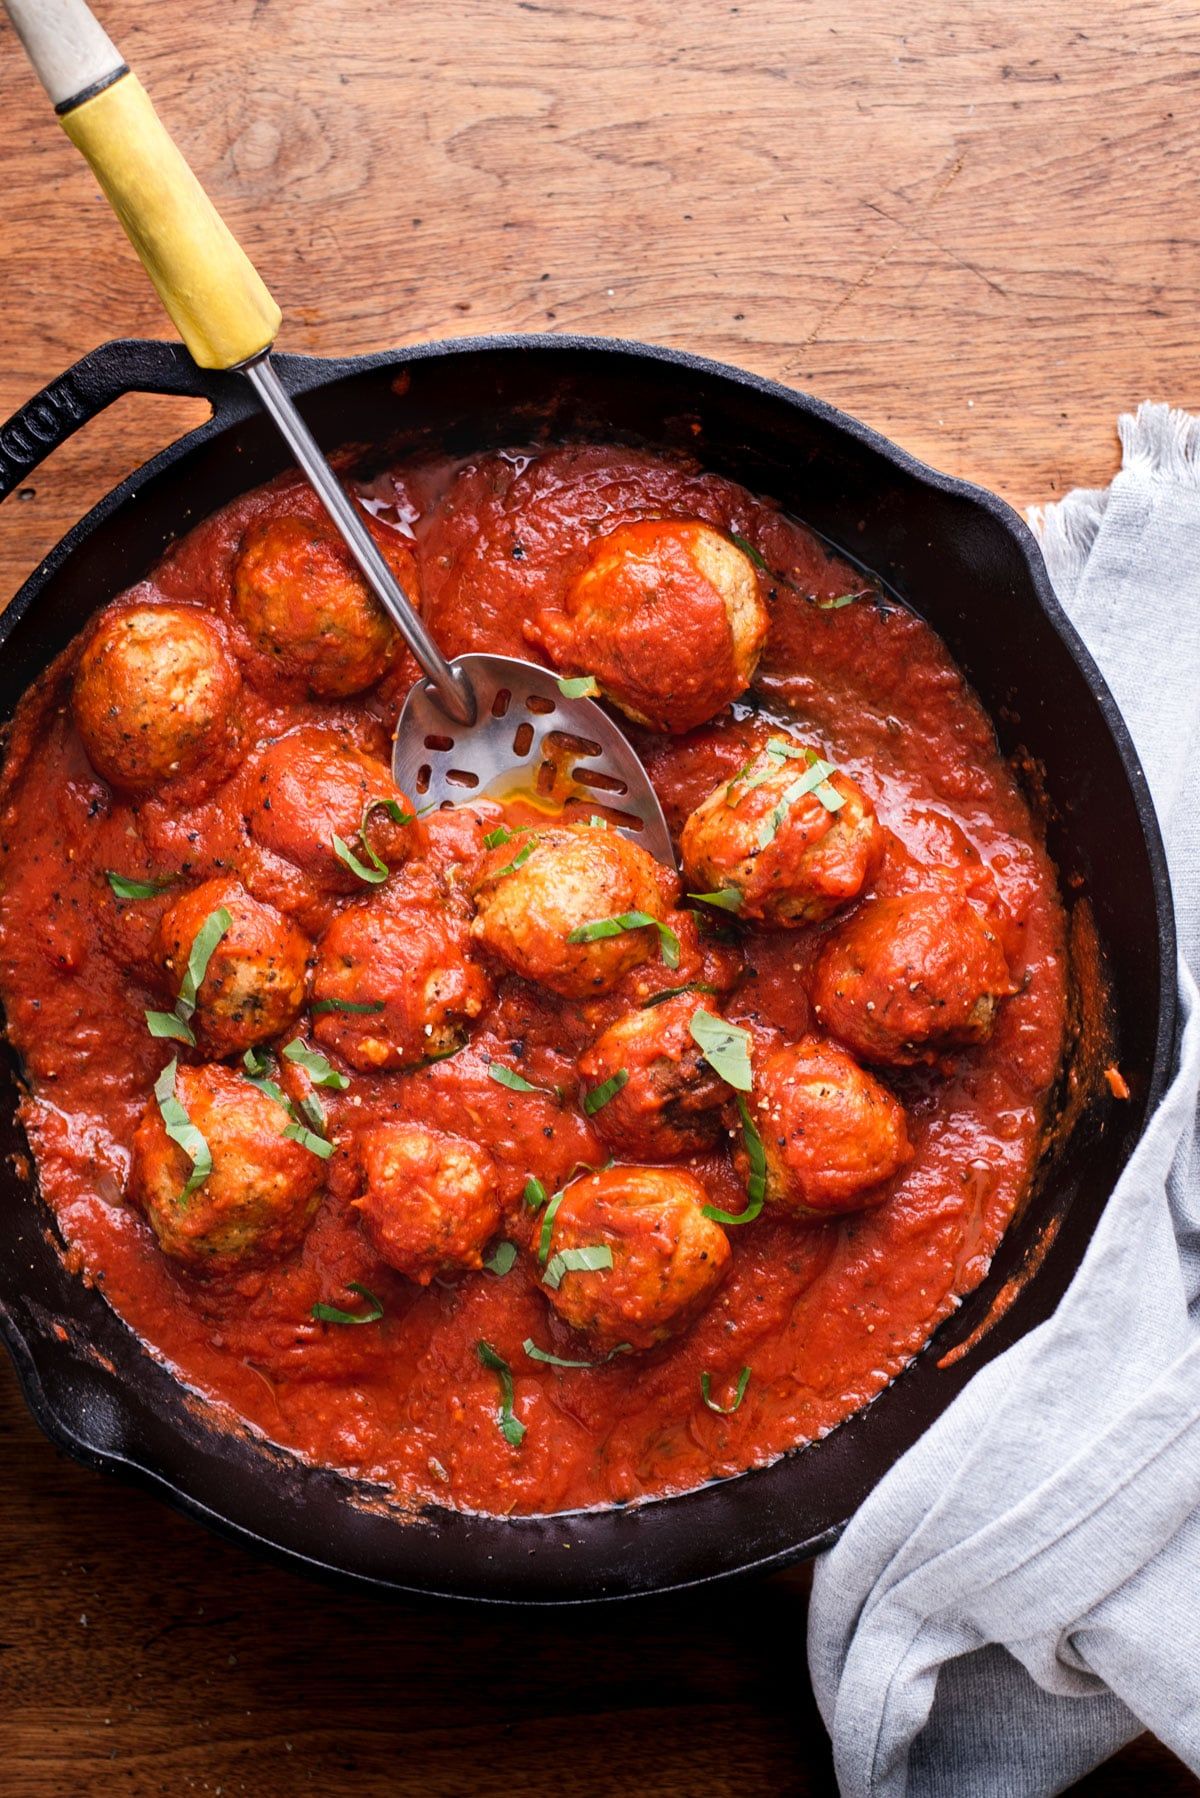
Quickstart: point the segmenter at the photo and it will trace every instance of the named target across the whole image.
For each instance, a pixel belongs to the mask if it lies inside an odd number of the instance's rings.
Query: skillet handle
[[[130,391],[206,398],[217,411],[242,400],[242,385],[236,378],[200,370],[180,344],[117,339],[94,350],[52,381],[0,427],[0,501],[8,495],[61,444],[115,400]]]

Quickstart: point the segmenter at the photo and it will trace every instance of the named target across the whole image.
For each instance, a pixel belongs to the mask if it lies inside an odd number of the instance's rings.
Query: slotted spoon
[[[322,503],[371,589],[397,626],[426,676],[409,694],[400,712],[392,754],[396,784],[424,805],[464,804],[479,798],[531,797],[548,806],[583,800],[662,862],[675,865],[669,831],[645,769],[623,733],[590,698],[566,696],[549,670],[524,660],[477,654],[446,660],[390,570],[354,504],[313,438],[271,363],[270,351],[282,320],[280,310],[166,131],[147,95],[83,0],[3,0],[7,10],[67,134],[86,157],[196,363],[244,374]]]

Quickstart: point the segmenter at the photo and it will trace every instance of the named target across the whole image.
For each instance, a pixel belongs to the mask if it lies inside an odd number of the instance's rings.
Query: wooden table
[[[971,0],[857,0],[409,0],[100,1],[104,19],[285,308],[284,347],[337,353],[492,329],[589,331],[687,346],[810,389],[869,421],[935,464],[994,486],[1020,506],[1107,479],[1115,466],[1114,416],[1146,396],[1200,403],[1194,318],[1200,149],[1192,128],[1200,17],[1184,0]],[[420,1610],[327,1593],[220,1544],[149,1500],[66,1464],[36,1435],[6,1367],[0,1377],[1,1787],[16,1798],[113,1793],[390,1793],[831,1793],[829,1757],[804,1673],[804,1573],[698,1600],[550,1619]],[[4,257],[0,417],[105,336],[164,334],[165,323],[116,227],[0,26],[0,235]],[[0,516],[0,592],[8,594],[69,524],[124,473],[203,413],[189,401],[128,398],[57,454]],[[1200,1789],[1146,1737],[1079,1789],[1093,1794]]]

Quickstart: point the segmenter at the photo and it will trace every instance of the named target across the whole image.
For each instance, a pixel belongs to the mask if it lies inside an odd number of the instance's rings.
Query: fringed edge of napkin
[[[1135,412],[1120,415],[1117,428],[1122,450],[1122,471],[1165,480],[1190,489],[1200,488],[1200,419],[1165,403],[1143,401]],[[1058,502],[1027,508],[1027,519],[1040,543],[1051,579],[1060,592],[1073,593],[1093,545],[1110,498],[1111,488],[1097,489],[1074,489]]]

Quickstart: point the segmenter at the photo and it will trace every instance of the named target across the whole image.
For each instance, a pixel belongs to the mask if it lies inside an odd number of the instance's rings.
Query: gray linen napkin
[[[1178,914],[1184,1030],[1178,1072],[1105,1211],[1079,1272],[1053,1318],[983,1370],[867,1500],[816,1572],[809,1641],[810,1667],[846,1798],[1047,1794],[1061,1790],[1146,1726],[1200,1772],[1200,1014],[1193,974],[1200,971],[1200,421],[1157,404],[1120,419],[1123,467],[1106,492],[1076,491],[1034,518],[1058,595],[1105,674],[1140,751],[1166,839]]]

